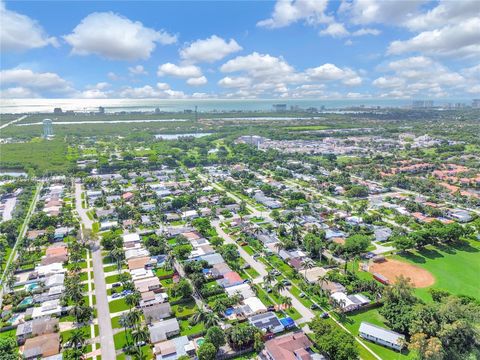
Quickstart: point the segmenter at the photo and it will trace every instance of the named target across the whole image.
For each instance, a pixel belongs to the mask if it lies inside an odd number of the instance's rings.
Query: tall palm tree
[[[280,241],[276,243],[275,242],[274,246],[277,251],[278,254],[280,251],[285,249],[286,248],[285,243],[284,243]]]
[[[315,267],[315,263],[310,259],[305,259],[302,263],[302,267],[305,272],[304,271],[304,276],[306,279],[307,271],[312,268]]]
[[[140,324],[141,316],[140,311],[136,310],[132,310],[134,311],[130,311],[127,315],[129,319],[130,323],[131,328],[132,326],[138,329],[139,322]]]
[[[275,276],[270,272],[268,273],[263,278],[263,282],[264,280],[265,285],[268,285],[272,283],[276,280]]]
[[[194,325],[204,321],[204,320],[206,316],[206,312],[204,309],[200,308],[193,314],[192,318],[192,322]]]
[[[282,301],[283,305],[284,305],[288,308],[289,308],[293,305],[292,300],[292,298],[288,296],[284,296],[283,298],[282,296]]]
[[[83,331],[79,329],[74,329],[71,334],[70,338],[69,339],[69,347],[72,348],[79,348],[85,345],[85,339],[86,341],[85,335]]]
[[[149,332],[147,328],[146,327],[142,327],[137,329],[132,332],[132,338],[135,346],[139,347],[138,344],[142,342],[147,342],[149,337]]]
[[[277,282],[274,286],[274,290],[278,293],[280,294],[282,291],[286,289],[286,285],[281,281]]]
[[[220,319],[219,317],[216,313],[212,312],[207,312],[205,316],[205,318],[203,322],[205,326],[205,328],[209,328],[217,325],[220,323]]]
[[[126,296],[125,299],[125,303],[129,306],[130,310],[134,307],[137,306],[140,299],[140,293],[136,292],[133,292],[133,293]]]
[[[127,344],[128,345],[130,344],[130,340],[128,334],[128,330],[131,326],[131,321],[128,313],[125,313],[120,316],[119,323],[124,329],[125,333],[125,336]]]

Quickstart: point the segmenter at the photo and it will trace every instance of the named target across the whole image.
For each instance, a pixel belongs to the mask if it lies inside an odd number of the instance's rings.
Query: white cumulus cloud
[[[234,39],[230,39],[228,42],[222,38],[215,35],[213,35],[206,39],[197,40],[180,50],[180,57],[186,61],[193,62],[212,62],[220,60],[232,53],[242,50],[242,48]]]
[[[127,60],[148,59],[156,47],[157,42],[165,45],[177,42],[177,37],[168,33],[163,30],[158,31],[144,26],[141,22],[132,20],[112,12],[97,12],[91,14],[86,17],[73,29],[72,33],[64,36],[65,41],[72,46],[72,54],[83,55],[95,54],[108,59],[119,60]]]
[[[25,15],[6,9],[5,4],[0,1],[0,47],[2,51],[22,51],[30,49],[39,48],[49,45],[58,46],[58,43],[55,37],[49,37],[38,23],[38,22]]]
[[[171,76],[183,78],[197,78],[202,76],[202,71],[198,66],[192,65],[178,65],[171,63],[165,63],[158,67],[157,75],[160,76],[170,75]]]
[[[147,75],[148,73],[144,68],[142,65],[135,65],[137,66],[129,67],[128,66],[129,73],[132,75]]]
[[[195,86],[199,86],[204,85],[208,82],[206,77],[205,76],[202,76],[198,77],[190,78],[186,81],[188,85]]]
[[[274,10],[270,18],[258,22],[256,26],[271,28],[279,28],[287,26],[299,21],[303,21],[309,25],[313,25],[323,23],[328,23],[332,21],[332,17],[326,15],[325,12],[328,4],[328,0],[277,0],[275,4]]]

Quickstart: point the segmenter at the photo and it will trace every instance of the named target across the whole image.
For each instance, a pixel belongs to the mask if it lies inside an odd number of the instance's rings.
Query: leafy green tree
[[[205,341],[213,344],[215,347],[217,349],[224,345],[225,345],[226,341],[224,332],[221,328],[217,326],[213,326],[207,330],[207,332],[205,336]]]
[[[383,294],[383,299],[384,305],[379,311],[381,315],[383,315],[393,330],[403,333],[408,333],[413,319],[415,315],[414,312],[414,306],[418,303],[418,299],[414,295],[412,286],[409,279],[400,276],[394,284],[388,287],[385,287]]]
[[[315,343],[320,351],[328,355],[330,359],[341,360],[349,360],[358,359],[358,349],[354,337],[337,326],[318,317],[313,319],[309,326],[312,331],[313,331]]]
[[[414,248],[415,244],[415,242],[411,237],[402,235],[403,236],[395,236],[393,240],[393,243],[395,247],[399,250],[403,252],[408,250]]]
[[[444,359],[445,354],[444,353],[441,341],[435,337],[428,338],[426,334],[421,333],[417,333],[412,336],[409,343],[408,348],[410,351],[415,352],[420,360],[440,360]]]
[[[175,297],[179,296],[183,299],[186,299],[192,296],[193,290],[191,285],[188,280],[184,279],[181,279],[178,283],[174,285],[172,289],[172,293]]]
[[[215,360],[217,352],[217,349],[212,343],[205,341],[199,348],[197,351],[197,355],[199,360]]]

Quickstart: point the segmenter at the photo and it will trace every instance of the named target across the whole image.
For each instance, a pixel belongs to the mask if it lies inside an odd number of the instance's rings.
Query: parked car
[[[120,287],[121,285],[121,283],[113,283],[112,286],[112,288]]]
[[[282,283],[287,286],[291,285],[291,282],[289,280],[285,279],[281,281],[283,282]]]
[[[315,309],[319,309],[319,306],[318,305],[314,303],[314,305],[313,303],[310,307],[310,309],[315,310]]]
[[[323,312],[320,316],[321,318],[325,319],[329,318],[329,314],[327,312]]]
[[[115,299],[116,298],[118,298],[122,296],[122,294],[118,293],[113,293],[111,297]]]

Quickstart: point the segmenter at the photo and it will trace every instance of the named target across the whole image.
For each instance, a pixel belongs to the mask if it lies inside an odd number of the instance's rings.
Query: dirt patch
[[[382,262],[369,264],[369,272],[374,273],[379,273],[388,279],[392,283],[396,282],[396,278],[402,275],[405,277],[410,279],[415,288],[422,288],[432,286],[435,282],[435,278],[429,271],[414,265],[405,262],[388,259]]]

